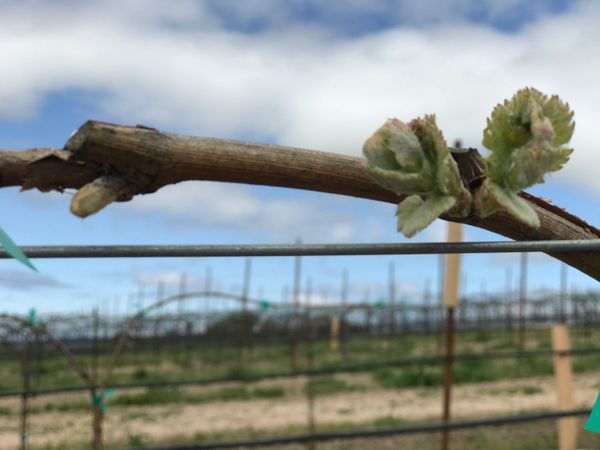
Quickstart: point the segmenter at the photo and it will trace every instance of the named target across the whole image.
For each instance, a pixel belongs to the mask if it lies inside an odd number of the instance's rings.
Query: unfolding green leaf
[[[416,194],[408,197],[402,202],[398,206],[396,214],[398,218],[398,230],[403,233],[406,237],[411,237],[431,223],[442,214],[452,207],[457,201],[455,197],[451,196],[435,196],[429,197],[424,200]]]
[[[572,149],[562,147],[571,137],[574,129],[573,114],[567,105],[556,96],[549,97],[532,88],[526,88],[518,91],[512,99],[496,106],[487,122],[487,126],[483,135],[483,144],[492,152],[485,160],[487,169],[486,174],[489,179],[502,188],[517,192],[536,183],[541,183],[547,173],[560,169],[567,161]]]
[[[479,217],[485,217],[501,209],[505,209],[512,215],[528,225],[538,227],[540,222],[535,212],[517,193],[534,184],[543,182],[546,174],[558,170],[567,162],[572,149],[563,147],[570,139],[574,130],[573,113],[557,96],[549,97],[532,88],[526,88],[518,91],[512,99],[496,106],[487,122],[487,126],[483,135],[483,143],[492,153],[485,159],[487,179],[481,188],[476,192],[474,201],[476,213]]]
[[[411,195],[398,206],[398,230],[409,237],[426,226],[458,202],[469,205],[470,201],[470,194],[462,185],[457,165],[451,155],[441,132],[435,122],[435,116],[431,115],[411,121],[408,125],[397,119],[387,120],[365,143],[363,150],[367,160],[366,170],[381,186],[400,195]]]
[[[525,200],[518,196],[517,193],[504,189],[491,182],[488,187],[488,191],[500,205],[512,215],[517,218],[522,222],[532,227],[536,228],[540,225],[538,216]]]

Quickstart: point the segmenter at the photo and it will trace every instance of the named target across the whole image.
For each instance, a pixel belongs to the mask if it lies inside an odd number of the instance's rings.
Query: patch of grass
[[[596,354],[590,354],[586,355],[582,355],[576,358],[573,358],[573,371],[578,373],[583,372],[589,370],[597,370],[600,366],[600,355]]]
[[[230,368],[227,372],[227,376],[229,377],[236,378],[242,378],[247,377],[252,375],[252,371],[248,368],[243,366],[235,366]]]
[[[503,388],[498,388],[489,390],[488,393],[495,395],[533,395],[538,394],[543,392],[543,389],[538,386],[532,385],[527,385],[525,386],[518,386]]]
[[[394,369],[390,368],[377,369],[373,372],[373,376],[376,382],[381,386],[388,389],[393,389],[420,386],[438,386],[443,380],[441,372],[438,368],[421,366],[417,368]]]
[[[86,410],[90,410],[92,406],[91,402],[79,401],[74,402],[46,403],[40,407],[34,407],[30,408],[31,413],[42,412],[65,412]]]
[[[387,415],[389,416],[384,416],[376,418],[373,422],[373,426],[377,428],[389,428],[401,426],[406,424],[406,421],[404,419],[397,417]]]
[[[150,405],[176,402],[180,402],[185,398],[179,389],[150,388],[143,392],[134,394],[121,394],[110,400],[110,404],[115,405],[127,406],[136,405]]]
[[[133,372],[132,377],[132,379],[137,380],[145,380],[148,376],[148,374],[145,368],[138,368]]]
[[[276,387],[258,387],[252,390],[252,397],[259,398],[279,398],[285,396],[285,390],[281,387],[274,386]]]
[[[195,404],[214,401],[250,400],[256,398],[276,398],[285,395],[284,389],[279,387],[261,387],[250,389],[246,386],[232,386],[222,388],[212,392],[202,393],[193,393],[182,391],[176,388],[150,388],[143,392],[132,394],[121,394],[109,401],[111,405],[130,406],[137,405],[135,406],[152,405],[174,403],[186,403]]]
[[[146,442],[143,436],[139,434],[135,433],[128,435],[127,440],[128,446],[136,448],[142,447],[146,445]]]
[[[465,360],[455,364],[454,377],[454,382],[459,383],[480,382],[498,379],[498,374],[494,367],[494,364],[488,360],[480,359],[472,359],[470,360]]]
[[[364,388],[361,386],[348,383],[344,380],[331,375],[322,376],[316,377],[310,380],[305,387],[305,393],[309,389],[311,389],[313,394],[317,396],[334,394],[339,392],[360,390]]]
[[[205,399],[218,400],[246,400],[250,398],[251,394],[247,387],[243,386],[237,386],[233,387],[228,387],[218,390],[215,394],[204,397]]]
[[[134,411],[123,414],[122,419],[123,421],[127,421],[136,420],[140,419],[147,423],[148,422],[154,421],[154,417],[150,414],[148,412],[142,411]]]

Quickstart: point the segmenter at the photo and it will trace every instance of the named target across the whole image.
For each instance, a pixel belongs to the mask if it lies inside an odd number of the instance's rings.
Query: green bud
[[[421,119],[416,119],[407,124],[397,119],[389,119],[364,143],[363,152],[367,159],[366,170],[380,185],[400,195],[410,196],[399,204],[397,212],[399,230],[409,238],[418,231],[424,228],[441,215],[457,205],[462,205],[455,210],[463,212],[470,203],[470,194],[462,185],[457,166],[451,155],[441,132],[435,122],[435,116],[429,115]]]
[[[485,160],[487,180],[477,194],[480,198],[476,200],[477,214],[484,217],[502,208],[507,210],[516,217],[531,226],[539,226],[539,222],[535,213],[526,202],[515,195],[523,189],[537,183],[543,183],[545,174],[560,169],[567,161],[572,149],[563,147],[570,139],[574,130],[573,113],[557,96],[549,97],[532,88],[527,88],[518,91],[512,99],[496,106],[487,122],[487,126],[483,134],[483,145],[492,152]]]

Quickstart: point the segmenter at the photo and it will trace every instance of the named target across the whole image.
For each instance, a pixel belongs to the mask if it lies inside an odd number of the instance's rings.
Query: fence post
[[[307,347],[306,345],[307,368],[308,373],[305,387],[305,391],[307,399],[307,412],[308,432],[312,437],[316,431],[315,420],[315,404],[314,381],[312,373],[314,372],[314,360],[315,356],[314,349],[314,345],[315,332],[312,319],[311,308],[312,282],[310,278],[308,278],[305,294],[305,312]],[[316,450],[316,442],[311,438],[307,443],[307,450]]]
[[[554,362],[555,384],[557,395],[557,408],[559,411],[574,409],[573,385],[570,352],[571,349],[568,328],[563,324],[552,326],[552,342],[554,354],[553,360]],[[573,417],[558,419],[558,436],[559,450],[575,450],[577,438],[577,419]]]
[[[31,371],[29,357],[29,336],[31,332],[28,330],[24,330],[22,347],[21,352],[21,368],[23,380],[23,390],[21,396],[21,435],[20,450],[26,450],[29,448],[28,441],[28,429],[29,399],[31,387]]]
[[[453,379],[454,334],[454,313],[458,300],[460,276],[460,254],[448,254],[446,261],[443,291],[443,303],[447,310],[446,341],[446,351],[444,369],[443,404],[443,422],[449,422],[451,414],[451,391]],[[462,224],[450,222],[448,225],[448,242],[460,242],[462,239]],[[449,450],[449,430],[442,431],[441,450]]]
[[[300,291],[301,269],[301,259],[299,255],[294,258],[294,272],[293,295],[292,304],[293,306],[293,310],[290,322],[290,370],[294,373],[297,369],[298,363],[297,359],[298,335],[300,323],[300,317],[299,313],[300,303]],[[297,245],[301,244],[299,238],[296,242]]]
[[[102,396],[99,396],[97,387],[99,379],[98,372],[99,355],[98,352],[98,332],[99,324],[98,309],[94,308],[92,315],[93,319],[92,329],[93,333],[92,342],[92,357],[91,378],[93,382],[93,386],[91,390],[92,396],[93,419],[92,422],[92,447],[94,450],[98,450],[102,449],[103,445],[102,431],[103,413],[101,401]]]

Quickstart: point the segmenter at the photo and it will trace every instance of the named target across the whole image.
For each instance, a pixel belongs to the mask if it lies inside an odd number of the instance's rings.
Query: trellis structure
[[[69,140],[63,149],[35,149],[19,152],[0,150],[0,186],[20,186],[24,189],[36,188],[42,191],[71,189],[79,189],[71,204],[71,211],[82,217],[92,214],[114,201],[126,201],[139,194],[152,193],[166,185],[187,180],[205,180],[235,182],[297,188],[345,195],[398,204],[403,198],[380,187],[367,175],[360,159],[341,155],[294,148],[168,134],[145,126],[129,127],[91,121],[83,125]],[[540,228],[532,228],[524,225],[503,211],[483,219],[475,217],[460,219],[449,217],[442,218],[483,228],[522,242],[514,243],[490,243],[420,244],[407,244],[368,246],[272,246],[122,247],[23,247],[24,251],[31,257],[200,256],[243,256],[339,254],[394,254],[421,253],[449,253],[503,251],[543,251],[600,281],[600,230],[544,200],[523,192],[520,196],[529,203],[540,219]],[[437,429],[451,429],[453,424],[446,424]],[[322,435],[306,439],[326,439]],[[345,433],[350,437],[357,433]]]

